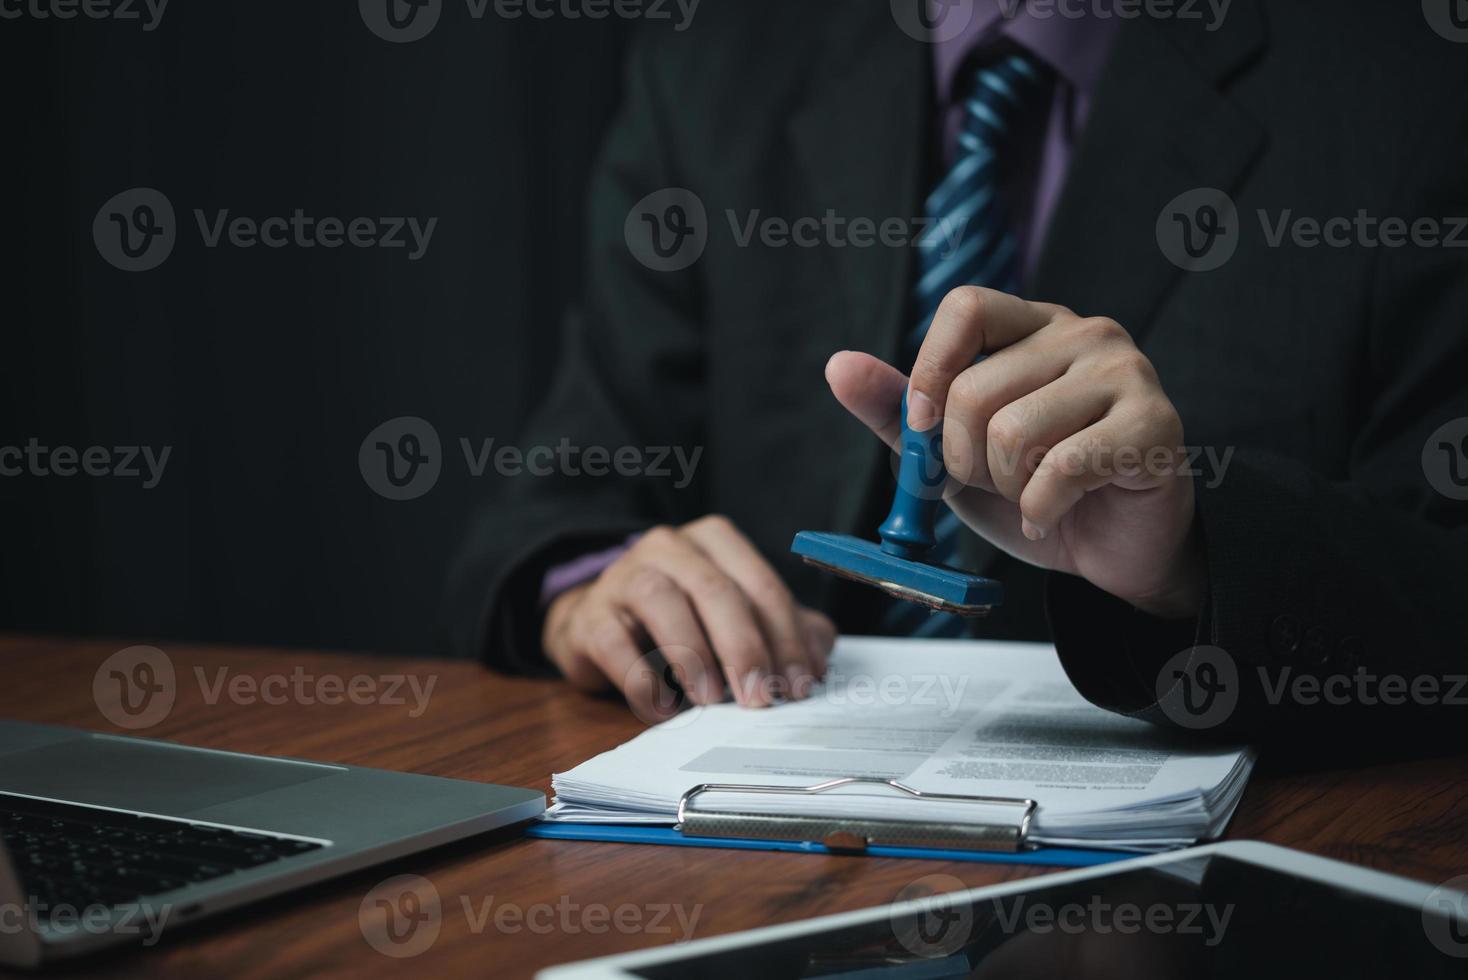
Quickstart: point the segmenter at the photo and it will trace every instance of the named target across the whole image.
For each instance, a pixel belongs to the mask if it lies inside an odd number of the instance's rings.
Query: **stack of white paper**
[[[838,645],[826,680],[809,700],[749,711],[730,704],[693,709],[552,779],[556,800],[546,819],[587,823],[672,824],[680,796],[693,785],[704,783],[805,786],[847,776],[880,777],[931,793],[1035,799],[1039,803],[1029,840],[1040,845],[1155,851],[1185,846],[1221,834],[1242,795],[1254,758],[1246,746],[1223,748],[1097,709],[1074,692],[1051,646],[1013,643],[845,638]],[[913,799],[884,787],[856,785],[815,796],[705,793],[697,803],[702,810],[887,819],[1013,822],[1013,814],[974,804]]]

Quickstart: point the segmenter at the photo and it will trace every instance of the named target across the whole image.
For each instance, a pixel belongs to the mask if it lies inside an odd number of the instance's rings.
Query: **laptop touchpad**
[[[36,748],[0,755],[0,790],[67,801],[169,815],[184,815],[191,811],[341,773],[347,770],[334,766],[252,756],[106,735],[95,735]]]

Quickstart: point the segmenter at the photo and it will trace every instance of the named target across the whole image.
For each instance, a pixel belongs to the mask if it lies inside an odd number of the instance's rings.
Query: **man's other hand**
[[[803,698],[823,672],[837,632],[827,616],[798,604],[776,572],[728,519],[715,514],[679,527],[654,526],[594,580],[560,594],[548,607],[542,639],[547,657],[571,683],[589,691],[616,685],[643,719],[665,716],[672,710],[655,686],[661,682],[647,669],[649,650],[663,658],[694,705],[722,702],[726,683],[741,706],[766,707],[776,696]]]

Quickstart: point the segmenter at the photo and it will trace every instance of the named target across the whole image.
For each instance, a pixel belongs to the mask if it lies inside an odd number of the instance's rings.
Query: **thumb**
[[[908,384],[907,376],[888,364],[869,354],[851,351],[841,351],[832,356],[825,369],[825,376],[833,393],[842,406],[866,425],[891,448],[898,449],[901,431],[901,403]]]
[[[890,365],[866,353],[843,351],[832,356],[825,369],[826,378],[838,402],[865,424],[895,451],[900,449],[901,425],[901,402],[908,385],[907,377]],[[1024,558],[1038,549],[1022,536],[1018,505],[975,487],[966,487],[947,498],[948,505],[967,525],[1002,549]]]

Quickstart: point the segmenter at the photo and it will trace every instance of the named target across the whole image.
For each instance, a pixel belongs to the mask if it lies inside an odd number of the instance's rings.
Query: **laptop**
[[[167,929],[382,862],[540,816],[545,796],[533,790],[287,758],[256,756],[0,719],[0,964],[28,968],[124,943],[152,943]]]

